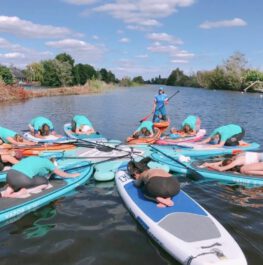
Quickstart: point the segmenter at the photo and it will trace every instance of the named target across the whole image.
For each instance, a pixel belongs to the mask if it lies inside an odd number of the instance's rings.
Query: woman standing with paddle
[[[155,96],[154,101],[153,111],[154,113],[153,118],[153,122],[158,122],[161,120],[167,121],[167,117],[165,105],[168,104],[168,100],[169,100],[167,96],[164,91],[163,87],[160,87],[157,95]]]

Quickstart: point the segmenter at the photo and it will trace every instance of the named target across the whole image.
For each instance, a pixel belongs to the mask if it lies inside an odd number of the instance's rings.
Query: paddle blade
[[[204,179],[203,175],[202,175],[198,172],[196,170],[192,170],[192,169],[188,167],[187,170],[186,176],[191,179],[195,181],[198,181]]]

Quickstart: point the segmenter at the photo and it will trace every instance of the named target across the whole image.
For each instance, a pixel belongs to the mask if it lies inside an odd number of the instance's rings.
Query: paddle
[[[187,170],[187,174],[189,177],[190,178],[194,180],[199,180],[205,178],[200,173],[188,166],[171,156],[162,151],[155,147],[151,145],[150,146],[151,148],[156,151],[160,153],[166,157],[172,160],[182,166],[186,168]]]
[[[154,112],[153,110],[151,113],[140,120],[139,122],[142,123],[142,122],[147,120]],[[177,91],[168,98],[167,101],[171,100],[176,94],[180,92],[179,90]],[[158,109],[157,107],[157,110],[161,109],[164,105],[163,103]]]
[[[131,146],[131,151],[128,151],[124,150],[114,147],[113,147],[106,145],[91,141],[83,139],[79,139],[77,140],[83,143],[86,143],[97,146],[102,148],[101,152],[102,151],[108,152],[106,151],[110,149],[113,150],[121,151],[126,153],[131,154],[133,153],[138,155],[141,152],[133,152],[132,148]],[[105,150],[102,149],[106,148],[105,149]]]

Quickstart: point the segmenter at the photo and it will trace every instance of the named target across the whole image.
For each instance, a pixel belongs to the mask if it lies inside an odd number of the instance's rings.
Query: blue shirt
[[[35,131],[37,131],[41,129],[44,124],[47,124],[48,125],[50,130],[53,130],[54,128],[54,127],[51,121],[48,119],[44,117],[40,116],[38,116],[31,120],[30,124],[31,124]]]
[[[192,130],[196,130],[197,116],[191,115],[190,115],[183,121],[182,125],[182,129],[185,125],[189,125],[189,126]]]
[[[86,116],[82,115],[75,115],[73,118],[73,120],[76,124],[76,128],[80,128],[81,126],[86,125],[92,128],[93,128],[93,125],[92,124]]]
[[[9,142],[7,138],[11,137],[13,138],[17,133],[14,131],[7,129],[3,127],[0,127],[0,138],[4,141],[2,142],[8,143],[9,143]]]
[[[229,125],[222,126],[218,128],[215,129],[210,136],[211,137],[212,137],[217,134],[221,135],[220,136],[220,143],[221,141],[225,142],[229,139],[235,135],[240,133],[242,132],[242,128],[238,125],[233,124],[229,124]]]
[[[36,156],[33,156],[23,159],[13,166],[11,168],[22,173],[32,179],[33,178],[39,176],[47,176],[55,170],[55,166],[54,165],[49,159]]]
[[[152,133],[153,133],[153,122],[149,121],[143,121],[139,127],[138,127],[137,131],[139,131],[143,128],[145,128]]]
[[[154,99],[156,104],[156,109],[154,110],[162,109],[160,108],[164,107],[165,101],[169,99],[168,98],[166,94],[157,94]]]

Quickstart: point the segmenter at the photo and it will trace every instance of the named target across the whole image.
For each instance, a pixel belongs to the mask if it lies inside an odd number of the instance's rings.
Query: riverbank
[[[106,84],[105,82],[96,80],[90,80],[85,85],[81,86],[62,87],[56,88],[47,88],[35,89],[27,90],[21,86],[13,85],[14,86],[0,84],[0,102],[9,101],[7,102],[25,100],[36,97],[60,96],[63,95],[76,95],[89,94],[100,93],[107,90],[112,89],[115,87],[113,84]]]

